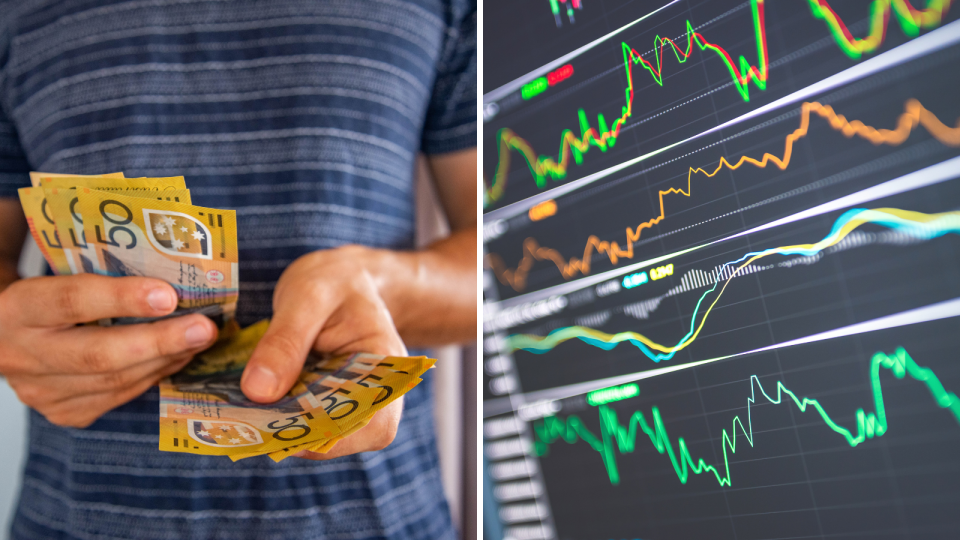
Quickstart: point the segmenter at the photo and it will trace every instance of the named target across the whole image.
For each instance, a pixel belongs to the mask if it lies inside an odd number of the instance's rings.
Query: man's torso
[[[124,171],[128,176],[186,176],[195,204],[238,210],[241,292],[237,318],[245,325],[270,315],[272,290],[284,267],[303,253],[350,243],[398,249],[413,246],[412,174],[433,90],[436,65],[448,44],[451,9],[436,2],[377,1],[273,1],[269,2],[163,1],[98,2],[0,2],[0,12],[13,14],[0,37],[0,97],[5,114],[14,124],[27,159],[33,169],[84,174]],[[112,412],[86,430],[61,429],[33,414],[23,494],[14,527],[14,538],[438,538],[454,536],[436,469],[428,383],[410,392],[398,439],[387,450],[320,463],[291,459],[277,466],[264,459],[237,462],[157,451],[156,395],[154,391]]]

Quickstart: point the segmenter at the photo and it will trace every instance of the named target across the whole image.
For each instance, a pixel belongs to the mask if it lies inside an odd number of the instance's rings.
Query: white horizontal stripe
[[[105,441],[140,444],[159,445],[159,435],[140,434],[110,431],[104,431],[89,429],[63,428],[72,438],[83,440]]]
[[[382,148],[362,142],[332,137],[292,137],[261,140],[224,141],[213,144],[195,144],[123,146],[113,150],[90,153],[65,159],[53,159],[49,160],[67,170],[97,170],[122,168],[118,163],[134,162],[137,171],[159,166],[169,171],[182,174],[185,168],[196,164],[214,167],[245,166],[281,166],[305,157],[312,161],[356,168],[383,177],[404,181],[409,185],[414,168],[411,158],[403,158]],[[407,178],[400,179],[396,171],[407,171]]]
[[[375,50],[381,55],[387,53],[400,56],[422,71],[423,76],[432,75],[435,69],[433,65],[424,61],[424,56],[415,54],[402,48],[388,47],[385,43],[357,36],[347,36],[332,34],[313,34],[309,35],[290,35],[221,42],[206,42],[185,44],[173,43],[149,43],[133,46],[113,47],[75,55],[57,55],[54,62],[45,64],[45,71],[31,72],[21,85],[25,88],[30,88],[37,84],[36,80],[47,76],[48,71],[55,73],[75,71],[76,67],[96,60],[134,55],[149,56],[153,53],[190,53],[201,52],[206,53],[247,49],[258,49],[293,44],[320,44],[333,43],[362,46]],[[17,74],[23,74],[49,58],[34,57],[32,62],[18,64]]]
[[[259,30],[289,26],[322,25],[349,27],[390,34],[409,42],[433,57],[436,45],[411,33],[399,29],[393,25],[356,18],[340,17],[306,17],[283,17],[272,20],[260,20],[238,23],[214,24],[204,24],[204,29],[207,33],[252,30]],[[51,38],[47,47],[37,52],[43,59],[58,56],[64,52],[99,43],[146,36],[170,36],[180,34],[197,35],[197,28],[194,24],[173,26],[149,26],[129,29],[106,31],[98,34],[89,32],[77,38],[60,40]],[[22,40],[22,35],[15,38],[15,43]],[[14,71],[19,68],[15,64]]]
[[[376,247],[384,247],[390,243],[372,245],[368,238],[357,237],[351,238],[331,239],[328,237],[301,237],[299,238],[278,238],[251,240],[242,240],[240,247],[241,253],[243,250],[266,249],[275,249],[293,247],[306,247],[315,249],[324,248],[333,248],[355,243],[364,243]]]
[[[285,212],[298,212],[311,213],[324,212],[337,214],[379,222],[396,226],[400,228],[406,229],[411,227],[410,221],[350,207],[326,203],[291,203],[287,204],[252,206],[245,206],[237,209],[237,215],[275,214]]]
[[[271,193],[283,193],[295,191],[335,191],[380,202],[405,211],[410,209],[409,199],[403,198],[391,197],[382,193],[367,189],[357,188],[346,185],[323,181],[313,182],[294,182],[278,184],[259,184],[228,186],[212,186],[191,188],[191,192],[195,195],[241,195]]]
[[[138,135],[119,138],[75,147],[59,151],[48,159],[55,161],[67,159],[89,153],[109,151],[126,146],[213,144],[227,142],[268,141],[274,139],[284,139],[304,137],[329,137],[347,139],[377,146],[392,152],[403,158],[412,159],[412,153],[393,142],[367,134],[336,128],[301,127],[297,128],[257,131],[201,134],[161,135]]]
[[[30,519],[41,525],[89,540],[100,540],[118,538],[130,538],[129,536],[115,537],[89,532],[90,529],[103,530],[104,526],[103,519],[117,519],[117,515],[129,515],[135,517],[159,518],[151,522],[148,528],[140,528],[134,523],[129,523],[128,527],[137,531],[137,538],[157,540],[182,540],[184,526],[193,527],[197,525],[181,523],[185,521],[196,521],[200,519],[213,519],[219,521],[217,529],[223,532],[240,533],[237,529],[262,528],[262,525],[254,523],[236,523],[241,519],[265,519],[273,521],[301,518],[296,522],[270,524],[270,532],[302,532],[303,527],[311,523],[302,518],[318,517],[328,514],[322,507],[312,507],[300,516],[261,517],[258,512],[248,512],[252,515],[239,517],[229,516],[224,520],[219,516],[208,518],[195,518],[188,516],[180,516],[165,510],[163,514],[140,515],[132,513],[108,512],[102,509],[92,510],[81,507],[68,499],[49,495],[68,508],[67,521],[56,520],[38,513],[32,508],[22,505],[21,512],[28,513]],[[365,523],[366,527],[354,525],[351,531],[340,535],[327,532],[324,537],[366,538],[383,535],[383,528]],[[358,503],[364,502],[372,505],[374,500],[366,501],[346,501],[339,504],[345,507],[355,507],[351,517],[357,518]],[[112,515],[77,516],[73,512],[98,512]],[[332,521],[329,525],[348,525],[344,519]],[[374,518],[375,512],[371,509],[361,514],[365,517]],[[106,530],[122,530],[117,522]],[[328,526],[329,517],[322,523]]]
[[[274,164],[256,164],[240,166],[206,166],[177,168],[176,172],[185,176],[222,176],[261,173],[278,173],[302,170],[337,171],[377,181],[404,192],[412,192],[412,181],[408,176],[405,180],[402,176],[389,177],[378,172],[345,163],[329,162],[290,162]],[[147,176],[164,176],[170,171],[169,167],[152,169],[146,166],[138,171]],[[38,169],[63,169],[57,164],[46,160]]]
[[[23,138],[30,141],[41,131],[62,120],[83,114],[141,104],[188,104],[242,102],[266,99],[299,96],[330,96],[347,97],[382,105],[396,111],[413,124],[419,125],[420,120],[407,105],[380,95],[355,89],[345,88],[314,86],[316,87],[294,87],[238,93],[191,95],[137,95],[61,109],[38,122],[25,127]]]
[[[28,110],[35,109],[37,103],[55,92],[64,91],[77,84],[122,75],[153,73],[186,73],[206,71],[226,71],[239,70],[248,71],[252,68],[296,64],[315,64],[332,63],[366,67],[392,74],[403,79],[422,92],[427,93],[427,88],[413,74],[387,63],[357,56],[318,54],[300,54],[266,57],[246,60],[185,63],[168,63],[156,62],[117,66],[88,71],[69,77],[57,78],[53,83],[31,93],[29,97],[16,107],[20,110]]]
[[[46,155],[50,148],[60,147],[62,139],[92,133],[103,130],[111,130],[121,127],[137,125],[148,125],[152,126],[177,123],[202,125],[208,123],[239,122],[260,120],[266,118],[275,118],[287,116],[300,117],[307,115],[327,115],[357,119],[386,127],[394,134],[403,139],[410,145],[418,144],[415,134],[409,129],[381,115],[365,111],[333,107],[280,107],[275,109],[222,113],[198,114],[166,114],[161,116],[147,115],[134,115],[106,121],[86,123],[81,125],[57,131],[50,136],[43,139],[33,150],[37,155]],[[6,124],[0,124],[1,133]],[[9,125],[11,134],[16,132]]]
[[[357,461],[345,461],[333,463],[324,463],[324,471],[319,471],[315,465],[295,466],[280,469],[268,467],[266,463],[259,464],[262,468],[239,468],[233,463],[228,462],[218,466],[210,466],[207,461],[192,460],[193,467],[188,467],[185,462],[184,468],[112,465],[89,464],[72,461],[72,456],[61,447],[50,447],[34,442],[30,445],[30,453],[39,455],[64,463],[64,468],[73,473],[103,474],[141,477],[164,478],[170,477],[195,479],[240,478],[259,478],[268,479],[300,474],[315,474],[319,472],[348,471],[364,471],[367,467],[364,463]]]

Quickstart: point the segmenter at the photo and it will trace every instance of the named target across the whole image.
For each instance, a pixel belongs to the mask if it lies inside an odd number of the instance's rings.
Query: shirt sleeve
[[[16,197],[18,188],[30,186],[29,176],[30,166],[21,145],[15,125],[8,115],[6,107],[7,103],[4,90],[7,86],[5,71],[7,60],[7,50],[3,42],[7,37],[5,32],[0,27],[0,197]]]
[[[432,96],[425,121],[421,146],[425,154],[439,154],[475,147],[477,135],[477,54],[476,50],[477,36],[476,1],[459,2],[453,1],[449,7],[451,14],[447,40],[439,62]]]

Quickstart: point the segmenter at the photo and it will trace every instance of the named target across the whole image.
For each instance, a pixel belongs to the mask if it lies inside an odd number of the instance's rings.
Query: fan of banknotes
[[[193,206],[183,177],[153,178],[125,178],[123,173],[87,176],[33,172],[30,187],[18,190],[30,232],[51,268],[58,275],[89,273],[111,276],[147,276],[168,281],[177,293],[178,307],[170,317],[199,312],[212,318],[222,330],[217,344],[197,356],[182,371],[160,384],[160,450],[207,455],[225,455],[234,460],[266,454],[277,462],[305,450],[326,454],[341,440],[369,424],[374,414],[413,388],[436,361],[425,357],[392,357],[360,353],[336,357],[309,357],[296,384],[281,401],[266,405],[248,401],[240,389],[240,377],[251,354],[270,324],[265,320],[240,330],[234,319],[239,289],[236,212]],[[147,319],[122,318],[99,321],[102,325],[138,323]]]
[[[367,425],[376,412],[393,402],[420,382],[422,376],[436,361],[425,357],[396,357],[359,353],[329,358],[309,357],[294,387],[280,401],[267,405],[250,402],[240,390],[240,378],[250,355],[269,325],[269,321],[261,321],[242,330],[233,337],[200,354],[183,370],[160,384],[160,450],[208,455],[225,455],[234,460],[266,454],[277,462],[304,450],[326,454],[339,441]]]
[[[53,271],[59,275],[90,273],[113,276],[144,276],[162,279],[174,286],[178,297],[178,307],[173,316],[199,311],[211,317],[222,328],[232,320],[238,298],[238,258],[236,212],[193,206],[183,177],[155,178],[124,178],[122,173],[94,176],[80,176],[31,172],[32,187],[19,189],[19,194],[30,232]],[[132,319],[107,322],[139,322]]]

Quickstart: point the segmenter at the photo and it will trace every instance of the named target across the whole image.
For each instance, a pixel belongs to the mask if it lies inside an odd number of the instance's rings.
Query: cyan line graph
[[[746,254],[736,260],[723,264],[723,269],[736,266],[729,278],[725,280],[719,292],[700,318],[699,313],[706,300],[722,282],[718,281],[705,291],[697,303],[690,321],[689,331],[673,346],[662,345],[642,334],[631,331],[610,334],[584,326],[570,326],[557,329],[544,336],[525,334],[513,334],[508,339],[508,345],[513,350],[524,350],[538,354],[546,353],[562,343],[571,339],[579,339],[602,350],[610,350],[622,343],[629,343],[641,350],[646,357],[655,362],[667,361],[694,341],[702,330],[709,315],[733,279],[742,273],[747,266],[762,258],[773,255],[789,255],[812,256],[840,242],[853,231],[868,223],[888,228],[916,238],[927,240],[950,234],[960,234],[960,212],[951,212],[928,214],[891,208],[874,209],[851,209],[837,218],[828,234],[816,243],[778,247]]]

